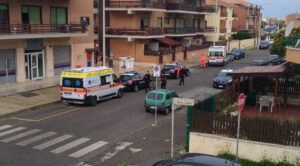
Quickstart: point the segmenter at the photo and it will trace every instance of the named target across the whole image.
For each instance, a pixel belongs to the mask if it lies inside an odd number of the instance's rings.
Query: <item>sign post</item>
[[[174,115],[175,107],[176,105],[185,106],[194,106],[194,99],[190,99],[178,98],[173,98],[172,103],[172,111],[171,109],[172,114],[171,131],[171,158],[175,157],[174,156]]]
[[[244,93],[241,93],[238,98],[238,119],[237,134],[237,138],[236,153],[236,161],[238,161],[238,158],[239,144],[240,128],[240,118],[241,114],[240,116],[242,110],[244,109],[245,101],[245,97]]]
[[[7,94],[6,95],[6,99],[8,99],[9,92],[9,88],[8,84],[9,80],[8,75],[9,66],[9,62],[8,58],[5,59],[5,63],[6,77],[6,88]],[[8,112],[8,100],[6,100],[6,108]]]
[[[160,77],[161,70],[159,65],[155,65],[153,68],[153,75],[155,78],[155,88],[157,91],[157,84],[158,86],[157,79],[159,77]],[[154,125],[152,126],[156,126],[157,124],[157,94],[156,92],[155,101],[155,118]]]

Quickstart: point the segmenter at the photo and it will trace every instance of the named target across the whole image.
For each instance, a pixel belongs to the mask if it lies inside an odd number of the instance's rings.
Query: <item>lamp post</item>
[[[105,66],[106,62],[106,42],[105,38],[106,40],[105,29],[105,21],[106,23],[105,18],[105,0],[102,0],[103,5],[102,10],[102,35],[103,33],[102,38],[102,49],[103,61],[102,66]]]
[[[216,45],[217,37],[217,21],[218,7],[218,0],[216,0],[215,3],[215,12],[214,21],[215,27],[214,25],[215,34],[215,38],[213,43],[214,47]]]

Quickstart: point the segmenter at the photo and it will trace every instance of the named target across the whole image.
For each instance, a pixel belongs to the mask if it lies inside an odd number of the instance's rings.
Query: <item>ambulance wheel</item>
[[[134,92],[140,91],[139,90],[139,89],[138,85],[135,85],[133,88]]]
[[[91,97],[90,100],[90,106],[96,106],[97,104],[97,98],[95,97]]]
[[[118,98],[122,98],[123,96],[123,91],[120,89],[118,92],[117,96]]]

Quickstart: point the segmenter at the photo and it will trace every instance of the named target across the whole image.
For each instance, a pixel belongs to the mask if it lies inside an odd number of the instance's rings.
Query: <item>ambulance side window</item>
[[[106,85],[111,84],[111,79],[112,81],[111,76],[112,75],[105,75],[107,76],[102,76],[100,77],[101,81],[101,85]]]

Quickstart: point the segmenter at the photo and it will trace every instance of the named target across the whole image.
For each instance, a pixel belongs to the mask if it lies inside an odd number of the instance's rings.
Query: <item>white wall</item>
[[[239,157],[255,161],[259,161],[265,159],[269,159],[269,160],[277,162],[285,160],[296,165],[300,163],[300,147],[283,146],[281,145],[267,143],[251,141],[244,140],[240,140],[239,149]],[[221,153],[228,152],[235,155],[236,149],[236,139],[214,135],[191,132],[190,135],[190,149],[189,147],[191,153],[201,153],[213,155],[217,155]]]

